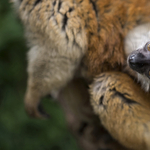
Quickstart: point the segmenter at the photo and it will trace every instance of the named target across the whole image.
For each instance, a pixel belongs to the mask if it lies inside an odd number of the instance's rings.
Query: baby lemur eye
[[[150,51],[150,44],[149,42],[146,46],[147,50]]]

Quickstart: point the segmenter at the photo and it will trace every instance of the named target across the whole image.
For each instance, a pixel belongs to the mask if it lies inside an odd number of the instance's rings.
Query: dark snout
[[[128,63],[131,69],[134,69],[132,70],[136,71],[141,74],[145,74],[149,79],[150,77],[149,73],[150,69],[150,52],[145,51],[142,49],[138,50],[137,50],[132,53],[128,56]]]
[[[132,69],[140,73],[143,73],[144,71],[144,67],[145,69],[144,65],[146,61],[144,58],[144,56],[140,53],[133,53],[128,57],[128,61],[129,65],[131,68]]]

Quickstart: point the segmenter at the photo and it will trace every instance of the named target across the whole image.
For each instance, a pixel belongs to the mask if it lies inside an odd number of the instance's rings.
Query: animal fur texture
[[[25,98],[25,105],[27,113],[32,116],[41,118],[45,115],[39,112],[38,108],[41,98],[49,94],[51,94],[57,97],[57,93],[70,81],[76,76],[83,76],[90,83],[97,75],[97,78],[91,87],[91,102],[95,112],[99,115],[101,121],[104,126],[110,133],[117,140],[127,147],[135,149],[147,149],[148,140],[150,132],[149,127],[149,114],[148,107],[150,103],[145,100],[149,98],[144,96],[143,91],[139,87],[136,92],[136,85],[138,88],[138,84],[135,84],[131,78],[119,72],[123,72],[139,80],[143,83],[146,81],[143,76],[138,75],[127,66],[127,55],[133,50],[128,41],[130,37],[135,38],[129,35],[131,30],[140,25],[145,24],[150,22],[150,0],[66,0],[13,0],[15,4],[15,8],[19,15],[25,28],[25,33],[29,48],[28,57],[28,79],[27,90]],[[117,92],[116,88],[119,90],[125,88],[125,93]],[[111,77],[109,77],[109,73],[103,76],[98,76],[99,75],[106,72],[110,72]],[[119,77],[112,71],[118,71]],[[124,103],[127,109],[123,109],[122,103]],[[149,83],[144,84],[147,88],[149,88]],[[105,97],[99,97],[105,93]],[[137,91],[138,92],[139,98],[136,96]],[[142,104],[147,102],[148,106]],[[106,101],[110,99],[110,104]],[[122,126],[123,129],[117,129]],[[106,102],[106,106],[102,103]],[[130,102],[129,97],[132,99]]]
[[[150,138],[150,117],[149,119],[150,113],[150,93],[146,93],[142,91],[140,86],[136,84],[135,83],[132,78],[120,72],[111,72],[109,73],[104,73],[98,76],[95,80],[91,86],[91,102],[95,112],[99,117],[103,126],[109,131],[109,133],[123,145],[131,149],[138,150],[149,150],[150,148],[149,142]]]

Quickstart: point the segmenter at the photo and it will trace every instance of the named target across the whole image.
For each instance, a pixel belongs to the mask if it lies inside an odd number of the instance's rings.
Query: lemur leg
[[[38,108],[41,98],[47,94],[55,94],[62,88],[74,77],[75,71],[79,64],[87,49],[87,37],[84,25],[84,21],[77,13],[80,9],[71,1],[66,0],[62,1],[56,0],[45,1],[29,0],[25,0],[21,2],[19,9],[21,18],[25,26],[27,39],[31,48],[28,54],[28,84],[27,91],[25,99],[25,106],[27,111],[31,116],[38,117],[42,117],[42,115],[38,112]]]
[[[42,55],[41,57],[37,57],[38,60],[33,60],[37,63],[33,63],[29,61],[28,74],[28,79],[27,90],[25,98],[25,107],[28,114],[33,117],[46,117],[46,115],[43,111],[43,115],[40,111],[40,109],[38,109],[40,102],[41,98],[49,94],[53,94],[51,95],[57,94],[57,92],[67,84],[73,77],[75,69],[77,66],[78,65],[74,63],[74,64],[68,59],[70,58],[61,57],[57,58],[57,57],[54,58],[47,55],[43,57],[45,58],[43,59]]]
[[[92,107],[90,103],[90,97],[87,84],[82,78],[76,78],[67,85],[60,93],[58,99],[58,101],[62,108],[64,112],[68,126],[75,137],[80,147],[85,150],[127,150],[115,140],[109,134],[100,123],[99,120],[98,116],[94,114]]]
[[[117,72],[114,72],[110,73],[104,73],[97,77],[94,82],[91,86],[91,102],[94,109],[94,110],[99,117],[103,125],[115,139],[119,141],[120,143],[129,148],[137,150],[145,150],[150,149],[150,143],[149,145],[150,137],[150,102],[149,104],[150,97],[150,93],[146,93],[142,90],[138,84],[134,83],[134,82],[130,77],[125,74]]]

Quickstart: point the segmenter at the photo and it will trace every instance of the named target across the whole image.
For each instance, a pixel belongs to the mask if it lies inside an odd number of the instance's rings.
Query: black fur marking
[[[62,4],[62,1],[59,1],[58,8],[58,13],[60,9]]]
[[[36,5],[37,5],[43,0],[36,0],[33,6],[33,7],[29,12],[29,14],[32,12]]]
[[[69,11],[67,12],[71,12],[75,9],[72,8],[69,8]]]
[[[125,100],[126,103],[131,104],[137,104],[137,102],[125,97],[124,94],[123,94],[119,92],[115,93],[120,97]]]
[[[137,24],[139,25],[141,22],[141,18],[138,18],[136,21]]]
[[[66,35],[67,45],[69,42],[69,38],[67,34]]]
[[[34,7],[39,4],[42,0],[36,0],[34,4]]]
[[[109,51],[109,47],[108,42],[104,45],[104,49],[103,53],[104,55]]]
[[[98,30],[97,28],[98,34],[100,32],[101,28],[100,29],[100,24],[98,22]]]
[[[99,105],[103,105],[103,102],[104,96],[102,95],[99,100]]]
[[[63,20],[63,24],[62,29],[65,30],[65,27],[67,24],[68,19],[67,14],[65,14]]]
[[[74,38],[72,46],[75,46],[79,48],[80,50],[81,48],[77,42],[75,40]]]
[[[25,12],[26,7],[29,3],[29,1],[27,1],[24,5],[23,9]]]
[[[126,93],[123,94],[129,96],[131,95],[127,93]]]
[[[114,91],[115,92],[115,96],[121,97],[125,103],[132,104],[139,104],[137,102],[131,99],[125,97],[125,95],[119,92],[114,88],[111,90],[109,91]]]
[[[89,32],[89,33],[92,37],[94,34],[93,32]]]
[[[54,7],[56,4],[56,0],[54,0],[53,5]]]
[[[83,134],[88,125],[88,123],[86,122],[82,122],[78,132],[79,132],[80,135],[84,135]]]
[[[98,13],[95,2],[92,1],[94,0],[90,0],[90,1],[93,6],[93,10],[95,11],[96,15],[97,17],[98,15]]]
[[[92,3],[93,9],[95,12],[98,24],[98,27],[97,32],[99,33],[101,29],[100,27],[99,20],[98,11],[96,5],[96,3],[97,1],[90,0],[91,5]]]
[[[124,28],[124,24],[122,18],[120,17],[118,17],[118,20],[121,26],[121,28]]]

